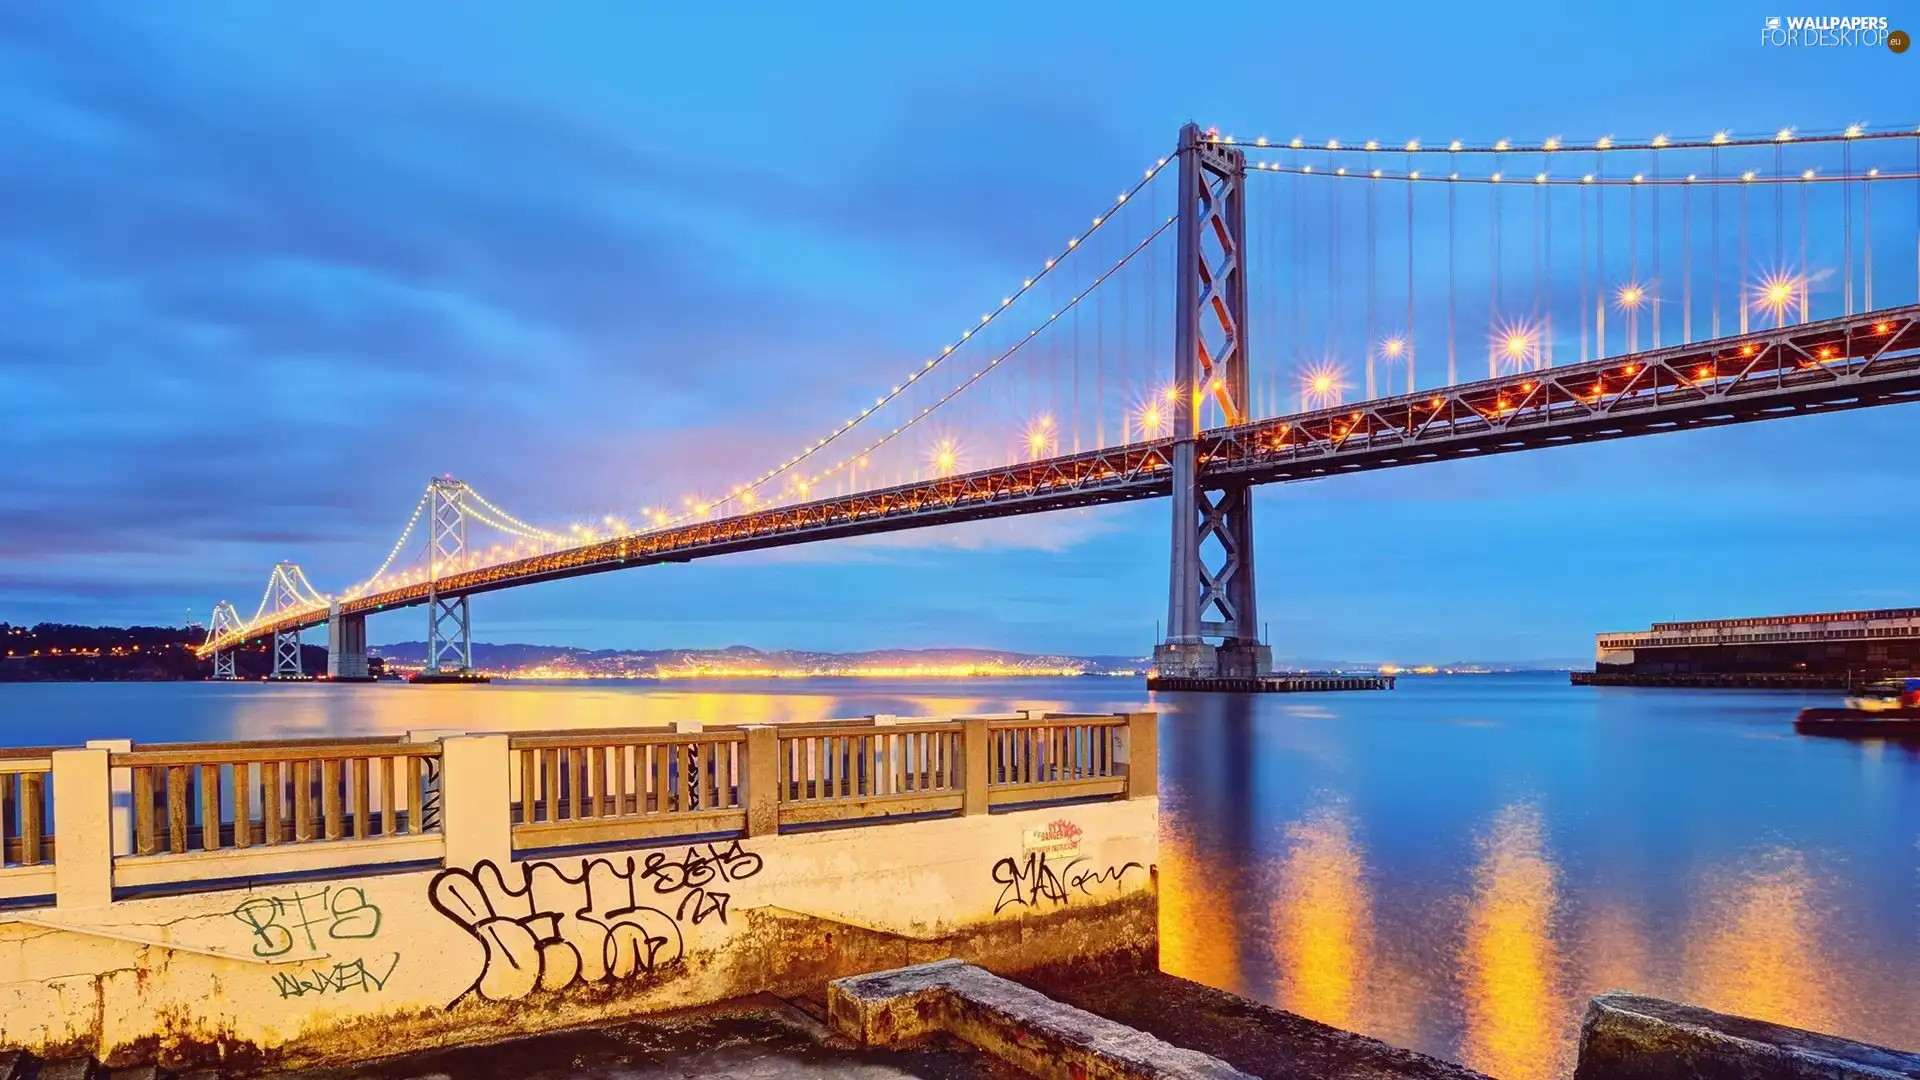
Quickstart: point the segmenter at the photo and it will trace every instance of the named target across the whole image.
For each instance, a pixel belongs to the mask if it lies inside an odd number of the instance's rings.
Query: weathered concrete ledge
[[[956,959],[837,980],[829,984],[829,1021],[835,1033],[872,1047],[909,1042],[944,1031],[1036,1076],[1097,1080],[1254,1080],[1218,1058],[1168,1044],[1146,1033],[1049,998],[1038,992]]]
[[[1920,1055],[1653,998],[1614,991],[1592,999],[1583,1020],[1575,1080],[1748,1080],[1757,1076],[1777,1080],[1920,1080]]]
[[[1485,1075],[1464,1066],[1315,1021],[1164,972],[1146,970],[1097,981],[1040,982],[1023,973],[1014,977],[1038,986],[1059,1000],[1183,1046],[1215,1057],[1264,1080],[1491,1080]]]

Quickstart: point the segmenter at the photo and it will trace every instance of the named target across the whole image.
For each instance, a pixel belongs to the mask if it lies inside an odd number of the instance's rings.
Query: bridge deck
[[[1286,482],[1454,459],[1920,400],[1920,305],[1910,305],[1347,405],[1202,432],[1197,439],[1199,468],[1206,484]],[[468,595],[566,577],[780,546],[1168,495],[1173,439],[1161,439],[962,474],[624,536],[443,576],[435,583],[441,596]],[[326,622],[326,608],[296,609],[218,642],[220,648]],[[429,586],[417,583],[342,601],[342,613],[365,613],[425,603]]]

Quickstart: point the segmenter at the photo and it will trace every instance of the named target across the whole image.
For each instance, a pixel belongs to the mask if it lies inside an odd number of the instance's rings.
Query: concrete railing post
[[[55,841],[54,859],[56,906],[60,908],[85,908],[108,905],[112,899],[114,841],[112,788],[109,766],[109,752],[102,748],[55,750],[52,755],[53,810]]]
[[[778,774],[779,741],[777,728],[770,725],[751,725],[746,727],[746,773],[745,777],[746,835],[752,837],[775,835],[778,830],[778,809],[780,796]]]
[[[113,855],[132,855],[134,838],[132,771],[129,767],[110,769],[112,812]],[[111,753],[130,753],[133,745],[131,739],[97,739],[87,741],[85,747],[105,750]]]
[[[487,860],[504,869],[512,863],[512,840],[509,736],[502,734],[452,736],[441,739],[441,825],[445,842],[445,866],[468,868]]]
[[[989,812],[989,776],[990,772],[988,719],[981,717],[963,718],[962,761],[964,787],[963,792],[963,815],[985,814]]]
[[[1128,799],[1150,797],[1157,795],[1157,713],[1127,713],[1128,724],[1121,757],[1127,768],[1127,795]]]

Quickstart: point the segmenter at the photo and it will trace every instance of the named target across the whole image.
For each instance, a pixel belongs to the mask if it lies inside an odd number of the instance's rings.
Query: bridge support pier
[[[1177,159],[1179,191],[1174,386],[1184,407],[1173,409],[1172,538],[1167,638],[1154,649],[1155,674],[1180,678],[1257,678],[1272,672],[1271,650],[1259,639],[1254,578],[1250,487],[1244,484],[1208,489],[1200,485],[1196,438],[1208,402],[1216,407],[1221,423],[1236,425],[1251,419],[1246,325],[1245,160],[1243,152],[1210,141],[1192,123],[1182,129]]]
[[[370,681],[366,647],[366,618],[364,614],[343,615],[336,600],[329,610],[327,675],[329,679],[340,681]]]

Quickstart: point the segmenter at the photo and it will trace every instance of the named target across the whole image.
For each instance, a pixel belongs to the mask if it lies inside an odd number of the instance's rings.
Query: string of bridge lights
[[[1305,150],[1357,153],[1390,152],[1476,154],[1685,150],[1769,146],[1793,143],[1812,144],[1913,138],[1920,133],[1920,127],[1896,127],[1870,132],[1865,124],[1857,123],[1840,130],[1804,133],[1793,127],[1782,127],[1771,135],[1734,136],[1730,131],[1721,131],[1707,137],[1676,140],[1659,134],[1644,142],[1621,142],[1608,135],[1589,143],[1573,143],[1554,135],[1536,143],[1515,143],[1505,138],[1489,143],[1468,143],[1461,140],[1427,143],[1417,139],[1399,143],[1368,140],[1354,142],[1335,139],[1312,141],[1296,136],[1283,143],[1263,136],[1246,142],[1210,130],[1207,136],[1209,143],[1259,150]]]
[[[890,441],[971,386],[1034,340],[1042,330],[1073,310],[1098,287],[1122,269],[1149,246],[1177,220],[1177,215],[1171,215],[1162,221],[1156,228],[1101,274],[1085,289],[1048,317],[1045,323],[1035,328],[941,397],[886,435],[877,439],[867,448],[810,477],[805,483],[809,486],[836,472]]]
[[[923,378],[939,368],[941,364],[1026,294],[1099,230],[1162,171],[1171,159],[1163,156],[1143,172],[1143,178],[1118,196],[1106,210],[1093,218],[1090,226],[1068,240],[1064,248],[1043,263],[1039,271],[1022,281],[1021,286],[1004,297],[998,306],[942,348],[940,352],[876,399],[875,403],[790,458],[751,481],[735,486],[732,494],[710,502],[698,504],[687,512],[669,519],[663,511],[652,511],[655,527],[675,525],[703,515],[714,507],[727,504],[757,491],[769,482],[787,473],[795,466],[808,460],[852,429],[905,393]],[[830,475],[889,441],[931,411],[931,406],[864,450],[847,457],[828,470],[814,474],[810,480],[802,482],[804,488],[824,476]],[[951,398],[950,394],[936,402],[935,408]],[[979,378],[976,373],[964,386]]]
[[[1435,175],[1416,170],[1400,171],[1382,170],[1316,169],[1313,165],[1286,166],[1268,162],[1256,162],[1253,169],[1261,172],[1346,179],[1491,185],[1605,187],[1691,187],[1821,183],[1838,183],[1902,181],[1920,179],[1920,172],[1886,173],[1876,167],[1857,174],[1836,175],[1815,170],[1805,170],[1797,174],[1760,174],[1755,170],[1746,170],[1736,176],[1715,176],[1701,177],[1694,173],[1671,177],[1648,177],[1643,172],[1621,177],[1607,177],[1588,172],[1575,177],[1555,177],[1546,172],[1511,176],[1498,171],[1482,176],[1464,176],[1457,172]]]

